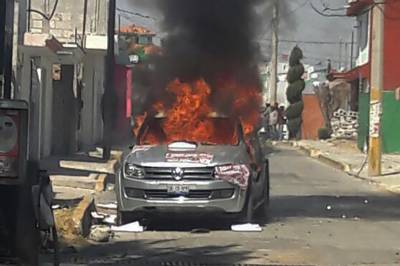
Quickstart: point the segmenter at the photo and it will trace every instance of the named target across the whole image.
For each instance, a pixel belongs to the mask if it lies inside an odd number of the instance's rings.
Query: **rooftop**
[[[155,36],[156,34],[150,30],[144,27],[133,24],[125,26],[123,26],[116,30],[116,32],[128,34],[143,35],[148,35]]]

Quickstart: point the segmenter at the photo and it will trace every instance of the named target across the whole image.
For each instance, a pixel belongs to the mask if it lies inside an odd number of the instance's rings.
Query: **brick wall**
[[[46,33],[48,32],[55,36],[60,42],[71,42],[75,41],[75,32],[77,32],[77,36],[78,42],[82,37],[84,14],[84,4],[85,0],[59,0],[56,11],[52,19],[48,21],[39,14],[31,12],[30,23],[30,32],[35,33]],[[107,0],[87,0],[88,4],[86,17],[86,34],[106,35],[107,31]],[[31,4],[31,8],[42,12],[48,15],[53,9],[55,0],[32,0]]]

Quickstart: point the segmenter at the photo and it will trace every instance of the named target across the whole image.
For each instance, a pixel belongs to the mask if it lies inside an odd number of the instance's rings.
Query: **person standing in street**
[[[266,103],[265,109],[261,112],[263,112],[263,125],[265,132],[265,137],[268,138],[270,137],[270,131],[269,118],[271,111],[271,107],[270,103]]]
[[[278,111],[277,104],[275,104],[272,108],[271,112],[269,116],[270,137],[272,140],[276,140],[277,138],[277,133],[278,115]]]
[[[284,139],[284,127],[286,124],[286,113],[285,108],[284,106],[280,106],[278,110],[278,121],[277,130],[278,140],[281,141]]]

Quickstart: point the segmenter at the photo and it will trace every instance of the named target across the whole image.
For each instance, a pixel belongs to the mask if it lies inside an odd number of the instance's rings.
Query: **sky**
[[[346,17],[329,17],[321,16],[311,8],[310,2],[321,11],[323,8],[323,4],[331,8],[343,8],[346,4],[348,0],[279,0],[286,3],[287,9],[281,10],[280,15],[281,20],[279,38],[282,40],[292,40],[297,41],[305,56],[305,62],[311,64],[317,64],[321,62],[324,67],[328,58],[332,60],[334,66],[338,64],[340,47],[339,43],[341,38],[345,42],[350,42],[355,19]],[[160,25],[162,17],[153,0],[117,0],[118,8],[152,17],[151,19],[138,16],[133,16],[123,12],[118,12],[121,16],[121,24],[135,24],[144,26],[158,33],[162,36],[162,25]],[[259,37],[257,38],[266,57],[268,56],[270,49],[271,27],[269,22],[270,10],[262,10],[265,14],[265,25],[260,27]],[[282,42],[280,45],[280,54],[289,54],[291,50],[296,43],[288,43]],[[301,43],[301,41],[313,41],[338,42],[332,45],[310,44]],[[343,45],[342,54],[343,59],[345,54]],[[350,54],[350,45],[348,45],[348,54]],[[343,11],[336,12],[342,14]]]

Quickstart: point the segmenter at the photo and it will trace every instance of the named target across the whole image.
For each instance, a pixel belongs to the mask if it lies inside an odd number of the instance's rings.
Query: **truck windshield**
[[[209,145],[238,145],[240,141],[239,131],[237,125],[232,119],[226,118],[208,118],[204,119],[197,124],[195,128],[182,128],[178,130],[174,127],[169,127],[165,122],[165,118],[153,118],[143,125],[143,127],[139,134],[137,141],[139,145],[156,145],[167,144],[178,141],[194,142],[198,144]]]

